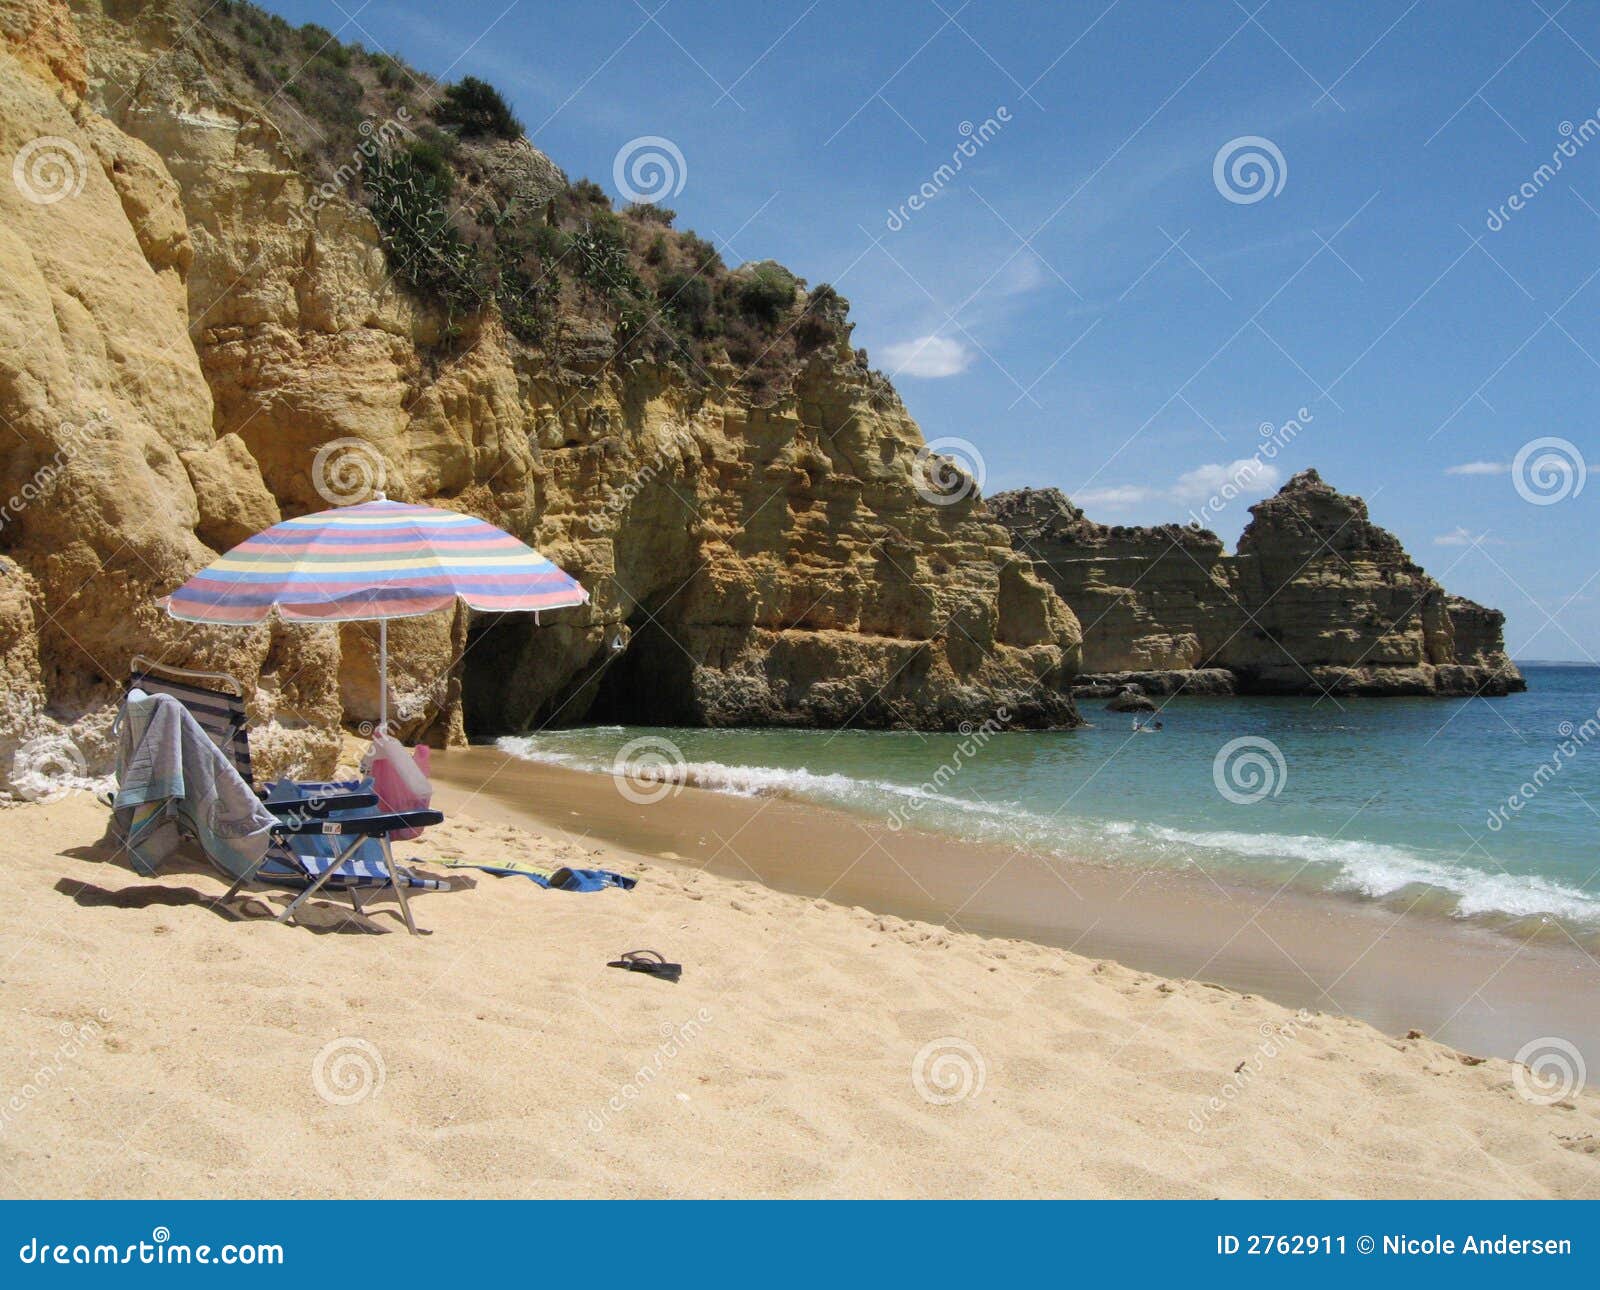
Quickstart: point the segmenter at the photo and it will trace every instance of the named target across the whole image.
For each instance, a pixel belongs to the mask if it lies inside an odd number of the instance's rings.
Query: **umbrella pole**
[[[380,704],[380,716],[379,729],[387,734],[387,619],[380,619],[379,644]]]

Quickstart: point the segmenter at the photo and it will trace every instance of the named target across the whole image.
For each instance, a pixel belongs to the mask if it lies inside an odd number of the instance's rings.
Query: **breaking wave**
[[[683,785],[743,797],[780,797],[817,802],[975,842],[1019,846],[1061,858],[1161,867],[1175,871],[1196,868],[1227,882],[1267,882],[1394,903],[1497,924],[1550,919],[1600,930],[1600,899],[1552,878],[1469,867],[1451,855],[1372,841],[1299,834],[1170,827],[1148,822],[1031,811],[1018,801],[961,797],[917,786],[837,772],[685,759],[672,773]],[[549,736],[503,737],[497,746],[520,759],[610,774],[612,758],[602,747],[555,748]],[[620,735],[620,728],[586,735]]]

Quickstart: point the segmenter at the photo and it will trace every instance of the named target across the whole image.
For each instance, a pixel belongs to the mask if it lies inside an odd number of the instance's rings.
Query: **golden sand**
[[[214,904],[225,885],[209,870],[140,878],[97,845],[105,813],[84,795],[7,811],[0,1089],[0,1176],[6,1196],[1174,1196],[1600,1196],[1600,1096],[1578,1092],[1551,1106],[1530,1103],[1507,1061],[1467,1059],[1430,1040],[1391,1038],[1359,1020],[1295,1012],[1250,994],[1152,975],[1043,945],[957,933],[458,813],[402,853],[613,867],[639,876],[638,889],[577,895],[478,874],[474,887],[414,899],[426,936],[406,936],[390,899],[360,919],[335,898],[314,904],[301,928],[268,921],[282,893],[253,901],[242,921]],[[649,946],[686,965],[678,985],[605,967],[620,952]]]

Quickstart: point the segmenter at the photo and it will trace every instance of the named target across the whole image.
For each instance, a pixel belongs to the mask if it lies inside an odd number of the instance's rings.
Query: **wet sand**
[[[684,786],[646,805],[626,800],[610,777],[524,761],[487,746],[437,753],[433,765],[442,807],[505,823],[544,829],[812,898],[990,936],[1019,938],[1174,978],[1215,982],[1284,1004],[1356,1017],[1394,1036],[1415,1030],[1465,1052],[1510,1058],[1532,1039],[1559,1035],[1593,1056],[1591,1080],[1600,1075],[1600,962],[1578,947],[1531,942],[1425,913],[1285,889],[1222,885],[1203,875],[1063,860],[883,826],[836,809],[780,797],[742,798]]]

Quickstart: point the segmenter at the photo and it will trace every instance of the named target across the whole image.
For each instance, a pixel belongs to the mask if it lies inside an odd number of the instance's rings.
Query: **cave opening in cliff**
[[[516,732],[517,724],[511,716],[509,682],[525,652],[531,620],[522,621],[523,615],[509,615],[475,620],[469,625],[467,646],[461,661],[463,722],[468,738],[474,741]]]
[[[660,725],[698,724],[692,701],[692,660],[666,627],[640,609],[627,621],[628,635],[624,649],[615,652],[609,642],[606,649],[610,657],[596,679],[595,694],[585,719],[596,724]]]
[[[467,737],[476,741],[538,729],[588,724],[696,724],[691,698],[691,659],[669,633],[641,606],[627,621],[625,631],[610,630],[598,643],[589,630],[570,623],[535,623],[530,615],[512,614],[477,620],[468,629],[468,645],[461,664],[463,717]]]

